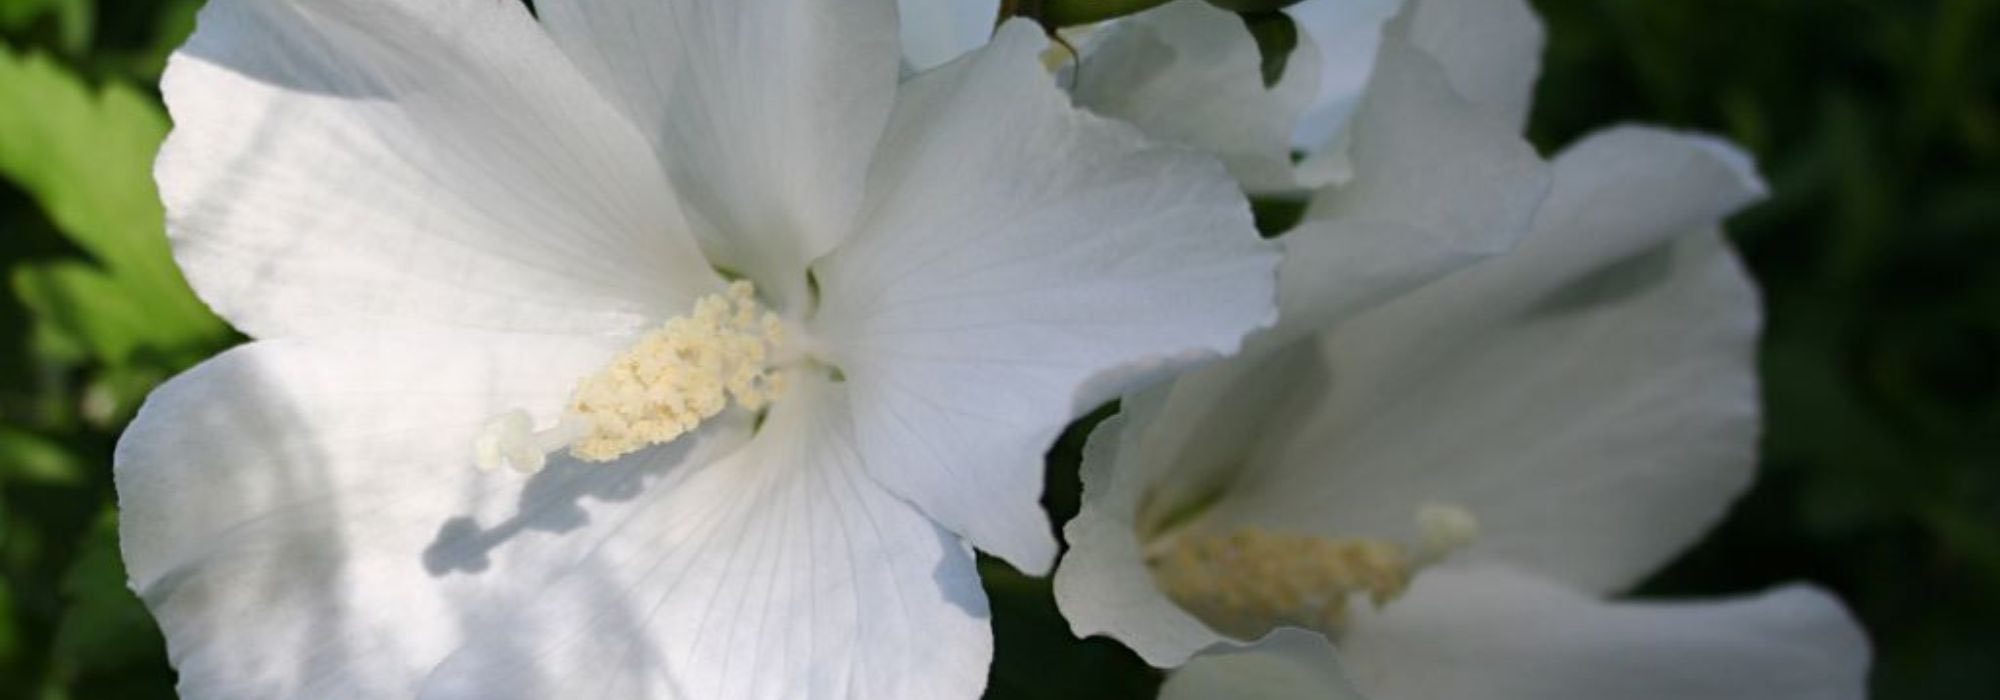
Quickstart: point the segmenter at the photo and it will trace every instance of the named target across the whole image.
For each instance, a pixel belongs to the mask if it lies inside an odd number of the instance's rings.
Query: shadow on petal
[[[549,467],[531,476],[519,498],[516,514],[490,527],[481,527],[474,515],[461,515],[446,520],[423,553],[424,568],[433,576],[483,572],[491,565],[487,554],[521,533],[533,531],[561,534],[578,530],[589,523],[589,516],[582,503],[587,499],[611,503],[630,501],[644,491],[648,483],[664,472],[686,461],[697,440],[684,440],[653,448],[608,464],[586,463],[564,454],[556,458]]]

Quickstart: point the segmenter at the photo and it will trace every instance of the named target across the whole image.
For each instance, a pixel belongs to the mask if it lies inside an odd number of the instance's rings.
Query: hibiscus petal
[[[1000,0],[898,0],[901,47],[906,66],[916,71],[929,70],[956,58],[986,42],[993,32],[1000,7]]]
[[[1065,526],[1064,535],[1069,547],[1055,576],[1055,595],[1061,610],[1077,637],[1104,635],[1120,641],[1149,663],[1159,667],[1177,666],[1199,651],[1229,641],[1159,592],[1145,563],[1142,547],[1134,529],[1142,493],[1138,488],[1121,489],[1110,486],[1119,479],[1117,454],[1120,449],[1131,449],[1120,437],[1128,416],[1120,414],[1104,421],[1092,434],[1086,448],[1087,457],[1082,474],[1087,494],[1112,494],[1112,499],[1087,500],[1077,516]]]
[[[474,624],[478,638],[451,657],[429,680],[424,697],[971,698],[983,688],[991,652],[986,601],[968,548],[866,475],[854,453],[840,386],[809,379],[790,389],[745,448],[713,463],[686,469],[654,487],[620,527],[568,566],[515,567],[524,585],[483,602],[493,612]]]
[[[456,645],[462,633],[453,588],[426,571],[425,548],[451,518],[514,504],[525,478],[480,473],[473,466],[473,441],[484,419],[515,406],[561,408],[572,378],[601,362],[617,348],[544,336],[427,334],[411,336],[294,338],[260,342],[230,350],[155,390],[119,443],[115,461],[123,553],[134,588],[152,609],[164,629],[184,696],[225,698],[409,696],[428,668]],[[553,422],[551,411],[536,411],[538,420]]]
[[[719,282],[697,250],[640,133],[594,92],[517,3],[482,0],[337,0],[326,2],[216,0],[203,9],[195,36],[171,60],[162,88],[176,124],[156,167],[177,258],[197,292],[219,313],[252,336],[346,332],[395,325],[446,325],[493,330],[608,332],[680,313],[691,299]]]
[[[1307,150],[1321,149],[1343,132],[1348,119],[1370,81],[1385,24],[1396,15],[1402,0],[1307,0],[1285,9],[1300,31],[1318,47],[1323,57],[1315,100],[1294,129],[1294,144]]]
[[[1078,104],[1102,115],[1125,120],[1155,138],[1193,146],[1221,157],[1247,192],[1257,193],[1294,190],[1300,187],[1291,159],[1291,135],[1295,122],[1317,92],[1322,58],[1309,37],[1302,35],[1280,82],[1266,90],[1261,73],[1262,56],[1256,42],[1238,15],[1213,7],[1200,0],[1180,0],[1117,22],[1091,38],[1086,58],[1077,71],[1073,92]]]
[[[1350,155],[1354,174],[1352,181],[1320,191],[1302,224],[1282,237],[1287,253],[1280,273],[1281,315],[1279,329],[1260,342],[1279,343],[1323,330],[1344,317],[1453,270],[1508,249],[1529,230],[1549,186],[1549,168],[1512,125],[1458,96],[1435,59],[1393,36],[1383,42],[1379,67],[1352,125]]]
[[[1407,32],[1412,43],[1439,60],[1455,89],[1472,102],[1499,114],[1516,132],[1526,126],[1546,35],[1542,23],[1525,0],[1415,0],[1399,21],[1408,22]]]
[[[1294,629],[1280,629],[1252,646],[1204,654],[1170,674],[1160,690],[1159,700],[1211,700],[1217,698],[1244,700],[1365,700],[1365,696],[1353,688],[1336,664],[1332,645],[1320,634]],[[1383,696],[1381,700],[1407,700],[1398,696]]]
[[[805,266],[848,234],[858,208],[869,158],[891,108],[898,75],[896,8],[893,0],[544,0],[537,4],[544,22],[562,48],[650,138],[695,222],[702,246],[720,266],[746,274],[783,307],[805,303]]]
[[[1702,230],[1761,192],[1744,159],[1707,139],[1628,128],[1591,139],[1559,158],[1555,185],[1537,231],[1518,249],[1342,324],[1329,334],[1327,362],[1337,388],[1300,428],[1266,439],[1214,517],[1331,535],[1409,537],[1411,513],[1428,500],[1464,505],[1480,520],[1484,534],[1467,556],[1501,558],[1591,591],[1611,591],[1627,586],[1685,547],[1718,518],[1751,478],[1759,413],[1753,355],[1760,317],[1755,289],[1716,233]]]
[[[1496,700],[1591,700],[1613,698],[1636,700],[1857,700],[1864,699],[1869,652],[1865,635],[1836,599],[1813,587],[1790,586],[1743,598],[1699,602],[1607,603],[1537,578],[1490,568],[1465,571],[1440,570],[1419,576],[1408,595],[1380,610],[1360,613],[1338,645],[1347,677],[1369,697],[1399,700],[1456,700],[1475,697]]]
[[[987,48],[907,82],[870,181],[870,211],[858,236],[819,267],[826,305],[813,323],[850,382],[860,452],[870,472],[952,530],[1031,574],[1048,570],[1055,546],[1040,506],[1041,456],[1070,418],[1161,370],[1235,350],[1245,333],[1270,320],[1275,254],[1255,236],[1246,204],[1220,164],[1196,153],[1151,145],[1129,127],[1072,109],[1036,60],[1046,41],[1031,22],[1011,21]]]

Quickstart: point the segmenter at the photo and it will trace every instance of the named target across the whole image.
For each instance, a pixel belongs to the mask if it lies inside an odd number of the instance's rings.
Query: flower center
[[[1148,563],[1160,588],[1179,605],[1223,633],[1245,639],[1258,637],[1277,626],[1304,627],[1335,636],[1345,623],[1351,598],[1363,594],[1378,608],[1400,597],[1415,573],[1467,545],[1478,536],[1477,520],[1459,506],[1428,504],[1415,513],[1421,539],[1413,547],[1377,538],[1331,538],[1271,532],[1251,526],[1220,534],[1183,533],[1156,542],[1148,548]]]
[[[700,297],[688,315],[674,318],[644,336],[597,373],[579,382],[558,425],[538,432],[524,411],[514,410],[490,420],[474,445],[479,468],[492,470],[505,463],[522,472],[540,471],[550,452],[567,447],[572,456],[584,461],[607,462],[649,446],[671,442],[733,405],[759,412],[785,390],[784,374],[773,366],[774,354],[786,338],[780,318],[757,303],[751,283],[738,280],[724,292]]]

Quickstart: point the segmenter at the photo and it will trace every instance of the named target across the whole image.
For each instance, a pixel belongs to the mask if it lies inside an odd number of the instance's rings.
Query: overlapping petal
[[[1353,313],[1464,266],[1507,250],[1528,231],[1549,187],[1548,166],[1509,123],[1456,94],[1441,64],[1396,35],[1383,40],[1376,72],[1351,127],[1346,153],[1352,168],[1351,180],[1318,192],[1303,222],[1283,237],[1286,256],[1281,272],[1280,328],[1264,342],[1283,343],[1327,328]]]
[[[898,72],[896,6],[893,0],[685,0],[637,2],[630,0],[547,0],[538,4],[542,19],[561,48],[650,139],[689,211],[703,248],[719,266],[746,274],[782,306],[804,305],[807,292],[803,269],[848,234],[863,196],[864,175],[894,99]]]
[[[1073,109],[1036,60],[1046,42],[1033,24],[1014,20],[984,50],[907,82],[869,182],[871,198],[860,234],[818,267],[825,305],[814,323],[849,381],[860,451],[871,473],[943,524],[1028,572],[1046,571],[1055,546],[1040,509],[1041,454],[1069,417],[1125,390],[1142,377],[1185,361],[1234,351],[1243,335],[1268,320],[1276,255],[1255,236],[1243,198],[1213,158],[1149,143],[1131,128]]]
[[[1486,66],[1464,64],[1485,60],[1518,62],[1510,52],[1491,57],[1461,46],[1436,54],[1428,46],[1483,32],[1507,34],[1510,27],[1446,0],[1411,7],[1384,35],[1383,23],[1395,5],[1345,7],[1335,12],[1310,2],[1293,8],[1309,31],[1289,61],[1283,81],[1267,90],[1261,81],[1261,52],[1239,17],[1197,0],[1182,0],[1111,23],[1087,44],[1074,89],[1078,104],[1139,126],[1147,134],[1219,154],[1249,193],[1293,193],[1306,185],[1318,187],[1305,222],[1286,235],[1280,330],[1258,340],[1265,347],[1282,344],[1453,270],[1505,250],[1526,233],[1548,185],[1546,165],[1520,135],[1520,125],[1503,111],[1475,100],[1456,86]],[[1361,75],[1344,84],[1353,119],[1343,118],[1336,141],[1319,148],[1301,170],[1292,166],[1289,134],[1315,93],[1323,66],[1313,33],[1336,35],[1344,42],[1323,70]],[[1368,47],[1367,57],[1349,57],[1357,42]],[[1529,79],[1535,64],[1531,55],[1525,59]]]
[[[1308,37],[1320,50],[1323,60],[1316,97],[1294,129],[1294,144],[1310,152],[1321,151],[1338,139],[1371,79],[1384,27],[1398,12],[1405,0],[1306,0],[1286,9],[1303,36]]]
[[[1291,136],[1296,120],[1318,92],[1322,56],[1310,38],[1302,35],[1280,81],[1267,89],[1262,78],[1260,49],[1240,17],[1199,0],[1179,0],[1111,24],[1089,40],[1085,57],[1075,73],[1073,92],[1077,103],[1100,114],[1130,122],[1152,137],[1201,149],[1221,157],[1247,192],[1257,193],[1294,190],[1302,187],[1291,160]]]
[[[615,332],[673,313],[718,282],[690,238],[665,177],[638,131],[589,86],[517,3],[477,1],[334,0],[326,2],[219,0],[204,8],[195,36],[171,60],[162,89],[177,124],[156,167],[178,262],[201,297],[238,328],[258,337],[425,325],[491,330]]]
[[[1335,658],[1333,646],[1320,634],[1296,629],[1280,629],[1251,646],[1206,654],[1171,673],[1160,689],[1160,700],[1208,700],[1216,698],[1247,700],[1414,700],[1396,696],[1367,697],[1351,686]]]
[[[1869,644],[1855,620],[1829,594],[1811,587],[1789,586],[1742,598],[1709,601],[1610,603],[1535,577],[1492,567],[1465,571],[1439,571],[1420,576],[1406,598],[1380,613],[1361,613],[1340,643],[1339,664],[1364,696],[1386,700],[1452,700],[1475,697],[1496,700],[1677,700],[1681,699],[1748,700],[1784,699],[1857,700],[1866,697]]]
[[[1406,33],[1412,43],[1437,59],[1444,68],[1454,89],[1468,100],[1501,116],[1517,132],[1524,128],[1532,105],[1533,89],[1539,73],[1545,33],[1539,18],[1525,0],[1412,0],[1401,20],[1408,26],[1390,29]]]
[[[1858,700],[1865,697],[1869,647],[1861,629],[1836,600],[1817,588],[1790,586],[1736,599],[1659,603],[1609,603],[1528,575],[1494,568],[1428,573],[1390,610],[1361,612],[1336,647],[1310,633],[1294,631],[1243,649],[1200,656],[1173,672],[1162,689],[1162,698],[1369,698],[1375,700],[1592,700],[1621,697],[1634,700],[1811,698],[1815,700]]]

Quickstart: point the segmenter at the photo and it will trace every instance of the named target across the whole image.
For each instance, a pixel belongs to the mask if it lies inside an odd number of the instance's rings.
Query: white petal
[[[956,538],[874,483],[859,466],[838,386],[808,379],[781,398],[748,447],[714,463],[683,469],[652,485],[616,530],[562,567],[515,565],[526,585],[484,600],[478,638],[449,659],[429,680],[425,698],[650,697],[725,698],[972,698],[983,688],[991,652],[987,605],[968,549]],[[553,562],[564,550],[548,548],[516,556]]]
[[[564,51],[649,135],[690,213],[704,249],[720,266],[749,275],[765,294],[786,306],[804,304],[806,265],[840,241],[854,223],[868,161],[891,107],[898,74],[896,8],[891,0],[546,0],[537,3],[542,19]]]
[[[1254,234],[1245,202],[1219,163],[1187,151],[1151,146],[1128,127],[1072,109],[1036,60],[1045,40],[1031,22],[1013,21],[985,49],[907,83],[870,182],[870,214],[859,236],[820,267],[826,306],[814,322],[850,381],[861,452],[870,472],[952,530],[1031,574],[1048,570],[1055,546],[1040,506],[1041,456],[1068,419],[1159,371],[1236,350],[1242,336],[1272,315],[1274,252]]]
[[[171,61],[162,88],[176,124],[156,167],[177,258],[197,292],[223,316],[253,336],[345,332],[388,325],[443,324],[479,329],[601,332],[628,329],[645,319],[680,314],[690,299],[718,282],[695,247],[657,164],[646,153],[644,138],[575,72],[518,3],[477,0],[339,0],[309,3],[267,0],[216,0],[203,10],[198,31]]]
[[[902,55],[907,66],[915,71],[929,70],[956,58],[984,44],[993,33],[1001,0],[898,0]]]
[[[518,697],[669,696],[669,688],[701,697],[970,697],[982,685],[990,649],[983,597],[965,547],[859,472],[838,422],[839,401],[807,382],[778,405],[755,440],[740,449],[747,421],[724,420],[695,438],[607,465],[559,461],[532,478],[475,471],[471,442],[485,417],[514,406],[560,408],[572,377],[616,349],[523,336],[425,337],[386,340],[335,338],[259,343],[223,356],[161,389],[120,444],[118,469],[125,551],[135,585],[163,623],[185,695],[201,697]]]
[[[157,389],[120,441],[115,462],[123,553],[133,586],[160,620],[184,696],[229,698],[410,696],[427,670],[463,638],[454,588],[426,571],[425,548],[453,517],[512,508],[527,481],[512,475],[485,475],[473,467],[473,439],[485,419],[513,407],[529,408],[546,423],[562,405],[573,377],[592,368],[617,348],[544,336],[428,335],[403,337],[330,337],[263,341],[227,352]],[[585,480],[556,484],[536,498],[582,499]]]
[[[1160,700],[1211,700],[1217,698],[1245,700],[1363,700],[1364,696],[1352,687],[1336,663],[1332,645],[1319,634],[1295,629],[1280,629],[1253,646],[1203,654],[1170,674],[1160,690]],[[1404,700],[1393,696],[1380,696],[1374,700]]]
[[[1465,265],[1508,249],[1532,227],[1536,210],[1549,189],[1549,168],[1511,125],[1457,96],[1436,61],[1397,38],[1383,41],[1379,67],[1351,131],[1352,181],[1320,191],[1302,224],[1282,237],[1287,255],[1280,273],[1281,329],[1265,342],[1280,342],[1325,329],[1343,317]]]
[[[1378,612],[1361,612],[1339,644],[1341,663],[1351,681],[1369,697],[1384,700],[1597,700],[1608,698],[1627,700],[1859,700],[1864,697],[1869,651],[1864,633],[1836,600],[1816,588],[1791,586],[1748,597],[1707,602],[1606,603],[1546,581],[1501,570],[1435,571],[1419,576],[1409,594]]]
[[[1403,0],[1306,0],[1285,10],[1295,21],[1302,34],[1309,37],[1323,54],[1316,99],[1295,128],[1294,144],[1309,150],[1321,149],[1341,133],[1371,79],[1384,26],[1397,12]]]
[[[1753,357],[1760,317],[1755,289],[1714,231],[1699,231],[1757,195],[1753,173],[1711,140],[1632,128],[1594,138],[1558,159],[1555,187],[1537,230],[1519,249],[1342,324],[1327,336],[1328,364],[1336,389],[1300,428],[1265,438],[1214,517],[1311,532],[1408,537],[1411,512],[1428,500],[1464,505],[1482,522],[1483,537],[1466,556],[1501,558],[1591,591],[1610,591],[1628,585],[1692,542],[1750,481],[1758,422],[1758,399]]]
[[[1314,97],[1319,86],[1320,54],[1310,38],[1303,34],[1278,85],[1266,90],[1261,71],[1261,52],[1239,16],[1199,0],[1180,0],[1118,21],[1092,37],[1072,89],[1078,104],[1103,115],[1128,121],[1155,138],[1196,147],[1221,157],[1246,190],[1255,193],[1294,190],[1300,187],[1291,159],[1291,134],[1297,118]]]
[[[1088,440],[1083,475],[1087,499],[1078,515],[1065,526],[1064,537],[1069,546],[1055,575],[1055,595],[1062,613],[1078,637],[1105,635],[1127,645],[1153,666],[1166,667],[1178,665],[1200,650],[1230,641],[1175,604],[1156,588],[1134,528],[1141,491],[1116,488],[1119,449],[1132,449],[1120,438],[1126,415],[1116,415],[1101,423]],[[1090,498],[1097,494],[1110,494],[1111,498]]]
[[[1120,641],[1156,667],[1177,667],[1197,652],[1233,642],[1182,609],[1159,591],[1145,562],[1139,533],[1156,533],[1179,508],[1212,498],[1240,466],[1243,453],[1264,431],[1277,429],[1294,407],[1272,404],[1289,396],[1314,396],[1329,389],[1312,346],[1301,344],[1251,362],[1239,357],[1193,370],[1171,383],[1124,398],[1120,413],[1097,425],[1087,443],[1082,462],[1083,498],[1079,514],[1064,527],[1067,549],[1053,581],[1056,601],[1077,637],[1104,635]]]
[[[1404,16],[1410,41],[1439,60],[1448,74],[1454,88],[1472,102],[1497,113],[1517,131],[1525,126],[1532,104],[1533,90],[1539,71],[1546,31],[1526,0],[1414,0]]]

